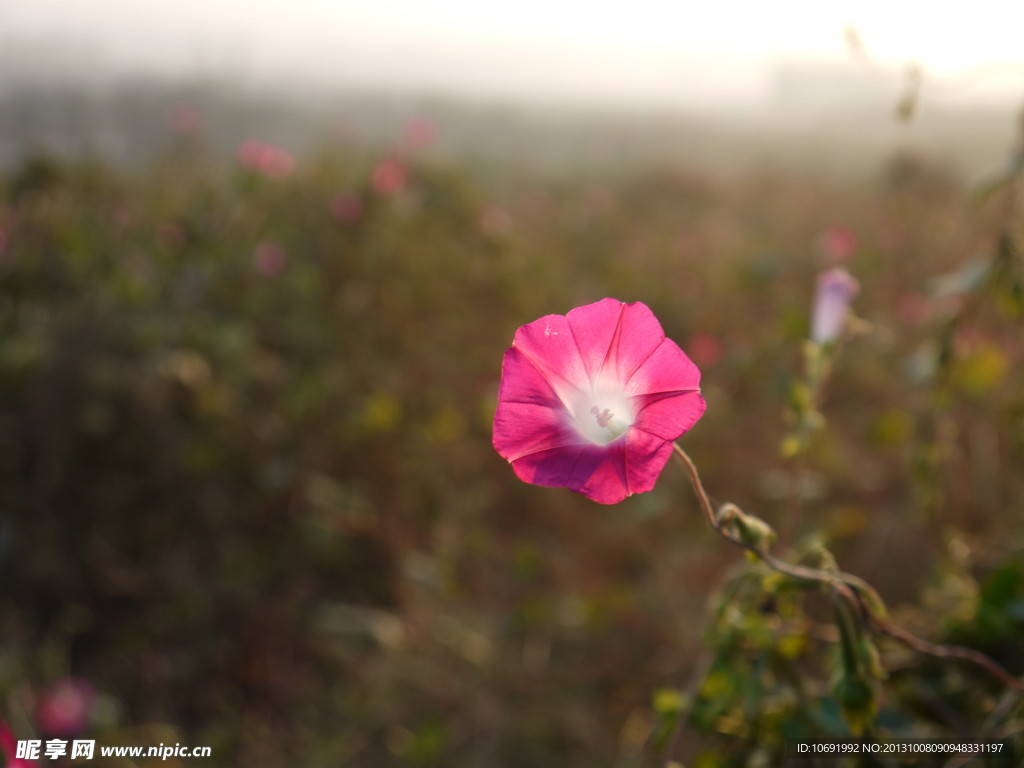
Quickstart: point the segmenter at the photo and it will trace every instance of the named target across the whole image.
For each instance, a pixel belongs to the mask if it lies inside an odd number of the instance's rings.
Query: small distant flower
[[[377,194],[385,197],[394,195],[403,191],[407,183],[407,176],[405,167],[398,159],[393,157],[381,160],[373,169],[371,179],[371,186]]]
[[[587,188],[586,195],[586,203],[592,212],[600,214],[607,214],[614,208],[616,201],[615,193],[611,189],[606,186],[600,185],[592,185]]]
[[[113,215],[114,221],[118,227],[125,228],[132,224],[135,217],[133,212],[130,206],[120,202],[113,207]]]
[[[820,241],[820,247],[824,263],[830,266],[834,266],[844,263],[853,255],[857,244],[856,237],[851,230],[842,227],[833,227],[822,234]]]
[[[265,153],[263,164],[263,173],[269,177],[279,179],[286,177],[292,173],[295,164],[293,156],[285,150],[278,148],[273,148],[273,152]]]
[[[291,174],[294,169],[294,158],[287,150],[268,143],[256,140],[247,140],[240,145],[237,154],[237,158],[240,165],[247,170],[275,179],[284,178]]]
[[[169,106],[165,116],[168,127],[176,134],[183,136],[196,133],[202,127],[202,115],[197,108],[190,104],[184,103],[180,103]]]
[[[859,282],[842,268],[834,268],[820,273],[818,277],[812,320],[811,339],[819,344],[825,344],[835,341],[841,332],[848,316],[850,303],[859,291]]]
[[[479,217],[479,226],[482,233],[491,237],[499,237],[508,233],[513,227],[513,221],[507,210],[498,204],[489,203],[482,210]]]
[[[261,142],[254,140],[246,140],[240,145],[237,151],[237,159],[240,165],[249,170],[256,172],[261,170],[262,161],[265,145]]]
[[[342,192],[334,197],[330,203],[330,209],[331,213],[336,220],[343,224],[351,224],[359,220],[362,216],[364,209],[363,203],[359,197],[351,192]]]
[[[930,319],[932,312],[931,304],[926,296],[917,292],[910,291],[900,295],[897,300],[897,316],[902,324],[910,326],[920,326]]]
[[[511,347],[505,352],[492,443],[523,481],[549,487],[567,487],[603,504],[617,503],[629,495],[651,490],[672,451],[672,442],[694,425],[706,408],[699,386],[700,371],[673,341],[668,339],[648,306],[608,298],[570,311],[566,316],[548,315],[518,329]]]
[[[186,243],[188,238],[187,233],[180,223],[173,221],[166,221],[159,225],[156,232],[156,240],[162,246],[171,250],[180,250]]]
[[[253,253],[253,267],[261,274],[268,277],[277,277],[283,270],[287,261],[287,253],[282,247],[273,243],[260,243]]]
[[[97,694],[95,689],[88,681],[72,678],[68,678],[57,683],[42,695],[36,709],[36,722],[41,730],[48,735],[62,737],[75,736],[85,731],[89,723]]]
[[[438,131],[435,122],[429,118],[419,115],[409,120],[405,127],[405,142],[408,147],[414,150],[422,150],[432,145],[436,140]]]
[[[702,367],[712,367],[720,361],[723,355],[722,343],[716,336],[706,333],[698,333],[690,338],[687,347],[690,356],[696,364]]]

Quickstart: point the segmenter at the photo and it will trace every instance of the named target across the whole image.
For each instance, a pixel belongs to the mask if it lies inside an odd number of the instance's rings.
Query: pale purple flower
[[[631,494],[651,490],[672,451],[672,442],[697,423],[706,406],[699,387],[700,371],[673,341],[668,339],[650,309],[641,302],[628,304],[608,298],[570,311],[566,316],[548,315],[518,329],[512,345],[505,353],[493,433],[494,448],[509,462],[520,479],[537,485],[569,488],[603,504],[617,503]]]
[[[846,321],[851,301],[859,291],[859,282],[844,269],[838,267],[818,273],[812,320],[811,339],[819,344],[826,344],[835,341],[840,334]]]

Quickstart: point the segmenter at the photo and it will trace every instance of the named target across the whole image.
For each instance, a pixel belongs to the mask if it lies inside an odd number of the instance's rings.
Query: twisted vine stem
[[[931,643],[888,621],[884,616],[884,604],[874,589],[860,577],[837,570],[832,571],[791,563],[772,554],[765,545],[744,540],[727,528],[733,522],[746,516],[735,504],[725,503],[716,514],[693,461],[679,445],[674,443],[673,447],[676,454],[686,468],[702,512],[711,528],[728,541],[752,554],[772,570],[799,581],[818,584],[829,588],[834,596],[846,601],[868,628],[877,634],[887,636],[920,653],[943,659],[958,659],[969,662],[983,669],[1011,690],[1015,698],[1024,693],[1024,684],[988,655],[966,647]],[[669,746],[668,757],[670,764],[679,747],[683,723],[680,723]]]
[[[993,659],[985,654],[963,646],[939,645],[923,640],[886,620],[879,612],[883,603],[873,588],[859,577],[839,571],[829,571],[791,563],[777,557],[762,547],[743,541],[725,528],[726,524],[741,512],[734,504],[724,504],[716,516],[694,462],[678,444],[674,444],[674,450],[687,469],[702,511],[709,525],[724,538],[753,554],[773,570],[800,581],[816,583],[829,587],[836,594],[847,601],[874,631],[892,638],[921,653],[944,659],[955,658],[968,661],[980,667],[1008,687],[1020,693],[1024,693],[1024,683],[1015,677]]]

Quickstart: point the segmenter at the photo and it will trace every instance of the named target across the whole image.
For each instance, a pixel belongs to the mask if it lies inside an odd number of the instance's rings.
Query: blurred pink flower
[[[991,340],[984,332],[977,328],[973,327],[965,327],[958,331],[953,339],[953,347],[959,357],[967,356],[987,346],[991,346]]]
[[[0,751],[5,757],[7,761],[3,764],[9,768],[28,768],[38,765],[36,761],[19,758],[17,756],[17,740],[4,720],[0,720]]]
[[[513,228],[513,221],[506,209],[499,205],[494,203],[488,203],[481,212],[479,218],[479,227],[483,234],[492,237],[499,237],[508,233]]]
[[[823,261],[826,265],[833,266],[846,262],[854,253],[857,244],[855,235],[849,229],[842,227],[833,227],[823,233],[820,239],[820,247]]]
[[[239,147],[237,151],[237,157],[239,164],[248,170],[257,172],[261,171],[262,159],[265,145],[261,142],[254,140],[245,140]]]
[[[268,277],[275,277],[281,274],[287,262],[287,252],[277,244],[266,242],[258,244],[253,255],[253,265],[257,272]]]
[[[432,145],[436,140],[438,131],[434,121],[422,115],[418,115],[409,120],[405,127],[405,142],[408,147],[414,150],[422,150]]]
[[[198,109],[189,103],[178,103],[172,105],[167,109],[165,117],[167,125],[173,133],[184,136],[196,133],[202,127],[202,115]]]
[[[165,221],[158,226],[155,238],[158,244],[170,250],[180,250],[186,243],[188,238],[187,233],[183,227],[177,221]]]
[[[351,192],[342,192],[334,197],[330,203],[330,211],[334,218],[339,222],[345,224],[350,224],[359,220],[362,216],[364,209],[363,203],[358,196]]]
[[[293,156],[285,149],[257,140],[246,140],[238,147],[237,158],[240,165],[247,170],[275,179],[285,178],[293,172],[295,163]]]
[[[652,489],[672,450],[672,442],[693,426],[706,409],[699,387],[700,371],[673,341],[668,339],[648,306],[608,298],[570,311],[566,316],[548,315],[518,329],[511,347],[505,352],[492,443],[523,481],[549,487],[567,487],[603,504],[617,503],[630,495]]]
[[[820,344],[830,343],[837,339],[842,330],[849,312],[849,305],[859,291],[859,282],[845,270],[839,267],[821,272],[818,276],[812,318],[811,339]]]
[[[372,171],[371,184],[374,191],[380,196],[391,196],[399,193],[404,190],[407,182],[407,176],[405,166],[396,158],[390,157],[379,161]]]
[[[88,726],[96,696],[95,688],[88,681],[72,678],[67,678],[57,683],[42,694],[36,709],[35,718],[38,726],[45,734],[59,737],[72,736],[82,733]]]
[[[592,212],[600,214],[609,214],[615,206],[616,202],[616,197],[614,192],[606,186],[600,185],[589,185],[586,191],[586,203]]]
[[[715,336],[707,333],[698,333],[691,337],[687,345],[691,359],[700,367],[710,367],[716,365],[721,359],[723,355],[723,349],[721,341]]]
[[[927,297],[920,293],[909,291],[900,295],[897,300],[897,315],[901,323],[912,326],[922,325],[930,319],[932,311],[931,305]]]

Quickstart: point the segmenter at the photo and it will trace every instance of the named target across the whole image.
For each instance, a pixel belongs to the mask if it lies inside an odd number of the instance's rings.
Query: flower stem
[[[921,639],[884,618],[884,605],[874,589],[859,577],[836,570],[826,570],[790,563],[771,554],[765,544],[745,540],[732,530],[729,522],[746,516],[735,504],[725,503],[716,514],[693,461],[678,444],[673,444],[674,450],[688,472],[700,508],[709,525],[725,539],[753,554],[769,568],[799,581],[816,583],[830,591],[832,595],[847,602],[856,618],[876,634],[887,636],[920,653],[943,659],[960,659],[980,667],[1013,691],[1016,698],[1024,693],[1024,683],[986,654],[961,646],[935,644]],[[667,758],[669,762],[674,758],[675,748],[679,744],[674,744]]]

